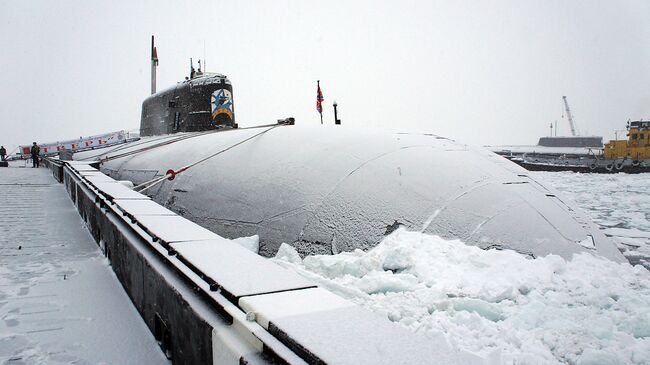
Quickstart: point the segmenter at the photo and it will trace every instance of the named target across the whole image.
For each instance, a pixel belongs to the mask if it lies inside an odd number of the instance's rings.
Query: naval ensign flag
[[[317,82],[317,104],[316,102],[317,111],[319,112],[321,121],[321,124],[323,124],[322,115],[322,103],[324,100],[321,89],[319,83],[319,79]]]

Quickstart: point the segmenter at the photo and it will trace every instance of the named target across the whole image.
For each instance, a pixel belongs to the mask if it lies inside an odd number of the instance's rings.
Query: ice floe
[[[514,364],[566,363],[577,364],[615,364],[619,363],[650,364],[650,274],[644,267],[618,263],[587,253],[577,254],[569,261],[555,255],[531,259],[510,250],[483,250],[456,240],[446,240],[435,236],[399,229],[384,239],[378,246],[366,252],[360,250],[334,255],[309,256],[302,261],[291,246],[283,245],[274,260],[284,266],[291,268],[331,290],[417,332],[436,338],[441,334],[453,345],[477,354],[497,363]]]

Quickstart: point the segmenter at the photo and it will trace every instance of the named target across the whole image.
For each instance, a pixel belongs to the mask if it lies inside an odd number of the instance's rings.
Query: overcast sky
[[[0,143],[8,147],[33,141],[46,142],[139,127],[141,102],[150,93],[150,35],[156,35],[159,59],[158,89],[170,86],[188,76],[189,58],[207,58],[207,71],[225,73],[233,83],[236,117],[239,125],[254,125],[293,115],[299,124],[320,123],[315,107],[316,80],[320,78],[325,100],[324,120],[333,124],[332,100],[337,100],[342,124],[374,128],[396,126],[406,130],[431,132],[472,144],[536,144],[538,137],[549,134],[549,123],[557,121],[560,135],[569,135],[569,126],[563,115],[562,95],[567,95],[580,133],[612,138],[615,129],[623,129],[627,119],[650,118],[650,1],[297,1],[208,1],[202,2],[158,1],[0,1],[0,118],[1,122]]]

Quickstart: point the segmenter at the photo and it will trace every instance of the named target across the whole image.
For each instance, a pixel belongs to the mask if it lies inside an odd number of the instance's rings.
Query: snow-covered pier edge
[[[316,285],[268,260],[181,217],[154,202],[147,196],[137,193],[86,164],[47,159],[46,163],[57,180],[63,183],[77,210],[136,308],[164,351],[174,363],[229,364],[280,363],[293,364],[316,363],[359,364],[430,363],[461,364],[484,363],[484,359],[452,347],[442,338],[436,341],[413,333]]]

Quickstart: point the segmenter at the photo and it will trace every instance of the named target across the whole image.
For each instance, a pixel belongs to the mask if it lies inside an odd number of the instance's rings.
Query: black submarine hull
[[[609,239],[577,208],[515,164],[482,148],[475,148],[436,136],[334,126],[282,126],[205,161],[146,191],[157,202],[224,237],[233,238],[258,234],[260,238],[260,255],[273,256],[283,242],[294,246],[301,255],[328,254],[372,248],[399,226],[486,248],[509,249],[534,257],[556,254],[568,258],[579,252],[593,252],[621,262],[625,260]],[[204,133],[120,159],[105,162],[100,167],[103,172],[118,180],[129,180],[137,185],[163,175],[170,169],[176,170],[255,135],[260,129],[235,129],[214,133]],[[131,148],[136,150],[175,136],[151,138],[151,143],[144,140]]]

